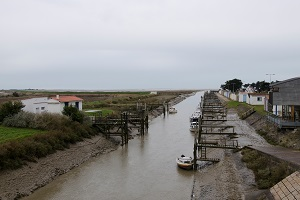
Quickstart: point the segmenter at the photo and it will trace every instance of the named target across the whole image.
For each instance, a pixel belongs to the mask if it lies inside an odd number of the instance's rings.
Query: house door
[[[246,102],[247,96],[245,93],[243,96],[243,102]]]

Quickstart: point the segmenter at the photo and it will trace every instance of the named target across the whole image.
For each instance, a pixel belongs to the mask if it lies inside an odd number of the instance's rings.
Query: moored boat
[[[193,168],[193,159],[191,157],[187,157],[183,155],[180,155],[182,156],[176,159],[177,165],[180,168],[184,169],[189,170]]]
[[[172,114],[177,113],[177,111],[174,107],[170,107],[169,109],[169,113]]]
[[[191,132],[195,132],[198,131],[198,126],[199,128],[198,123],[199,122],[191,122],[190,125],[190,130]]]

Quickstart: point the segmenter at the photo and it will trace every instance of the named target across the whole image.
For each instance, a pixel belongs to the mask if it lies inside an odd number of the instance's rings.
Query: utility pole
[[[276,74],[265,74],[270,76],[270,85],[271,83],[271,76]]]
[[[233,86],[233,93],[235,93],[234,87],[235,83],[231,83]]]

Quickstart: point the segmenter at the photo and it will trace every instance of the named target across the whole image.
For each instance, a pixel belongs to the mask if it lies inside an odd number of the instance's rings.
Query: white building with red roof
[[[79,98],[75,96],[63,96],[57,95],[54,97],[48,97],[34,98],[23,100],[22,101],[22,102],[25,107],[21,110],[36,113],[40,113],[44,112],[55,113],[62,113],[63,110],[65,106],[72,106],[78,108],[81,112],[82,108],[82,105],[83,99]]]

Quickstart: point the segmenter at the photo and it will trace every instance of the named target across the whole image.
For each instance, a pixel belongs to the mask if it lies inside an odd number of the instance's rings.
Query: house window
[[[45,109],[45,107],[41,107],[41,110],[44,111]]]
[[[257,101],[262,101],[262,97],[257,97]]]
[[[68,107],[69,106],[69,102],[65,102],[65,106]]]
[[[272,90],[274,92],[279,92],[279,87],[273,87]]]

